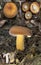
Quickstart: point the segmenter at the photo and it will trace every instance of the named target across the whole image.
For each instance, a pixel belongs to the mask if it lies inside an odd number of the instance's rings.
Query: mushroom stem
[[[24,50],[24,35],[17,35],[16,42],[16,49],[22,51]]]

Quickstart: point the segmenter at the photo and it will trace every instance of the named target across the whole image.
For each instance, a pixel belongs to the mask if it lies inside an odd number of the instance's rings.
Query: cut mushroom
[[[28,10],[25,14],[25,17],[27,20],[32,18],[32,13],[29,11]]]
[[[40,7],[38,3],[37,2],[33,2],[30,7],[31,12],[35,14],[36,14],[40,11]]]
[[[29,37],[31,37],[32,33],[30,32],[33,32],[29,29],[25,27],[19,26],[14,26],[10,29],[9,33],[10,35],[18,37],[16,39],[16,49],[19,50],[23,51],[25,47],[24,46],[24,37],[25,35]]]
[[[23,11],[26,12],[29,10],[29,4],[30,3],[27,2],[23,3],[22,8]]]

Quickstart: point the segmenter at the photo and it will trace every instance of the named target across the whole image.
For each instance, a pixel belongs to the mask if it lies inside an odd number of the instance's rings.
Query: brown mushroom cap
[[[15,26],[11,27],[11,29],[9,30],[9,34],[13,36],[20,35],[24,35],[31,36],[32,35],[32,31],[29,29],[25,27],[19,26]]]
[[[18,12],[18,10],[16,4],[12,2],[7,2],[9,3],[6,3],[3,9],[3,11],[4,15],[8,18],[12,18],[16,16]]]

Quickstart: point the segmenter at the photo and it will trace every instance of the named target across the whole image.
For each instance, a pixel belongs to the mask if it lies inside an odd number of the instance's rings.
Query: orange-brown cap
[[[9,33],[9,34],[13,36],[20,35],[25,35],[29,37],[30,36],[31,38],[32,33],[33,32],[29,29],[25,27],[19,26],[14,26],[10,28]]]
[[[6,3],[3,9],[3,11],[4,15],[8,18],[12,18],[16,16],[18,12],[18,9],[15,3],[11,2],[7,3]]]

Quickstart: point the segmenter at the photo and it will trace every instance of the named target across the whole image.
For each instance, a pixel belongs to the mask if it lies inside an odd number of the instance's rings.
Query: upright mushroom
[[[19,26],[15,26],[11,27],[11,29],[9,30],[9,34],[13,36],[14,36],[18,37],[16,39],[16,49],[19,50],[23,51],[25,47],[24,46],[24,37],[25,35],[29,37],[31,37],[32,34],[30,33],[33,32],[29,29],[25,27]]]

